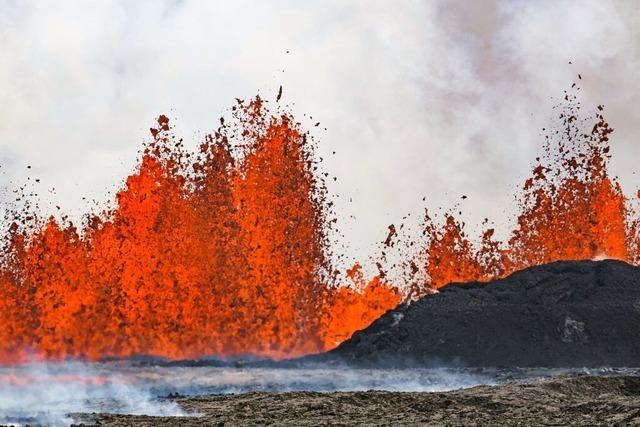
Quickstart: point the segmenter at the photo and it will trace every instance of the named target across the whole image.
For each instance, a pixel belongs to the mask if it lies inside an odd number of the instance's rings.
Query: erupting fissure
[[[421,282],[391,285],[378,263],[380,274],[368,281],[358,263],[346,273],[347,287],[330,263],[328,232],[333,223],[327,193],[315,160],[313,142],[288,113],[271,114],[260,97],[234,106],[232,125],[221,119],[221,126],[192,153],[185,149],[181,140],[175,138],[166,117],[161,115],[136,169],[118,193],[114,208],[87,217],[80,230],[66,220],[42,219],[28,208],[10,215],[0,271],[0,363],[14,363],[33,358],[49,359],[78,358],[90,360],[137,355],[152,355],[176,359],[209,356],[227,357],[249,355],[279,358],[329,350],[406,298],[421,295],[452,281],[489,280],[525,267],[561,259],[590,259],[601,256],[639,262],[638,220],[619,184],[607,174],[610,128],[598,110],[594,119],[580,119],[577,98],[567,93],[560,115],[562,128],[548,132],[544,152],[522,190],[516,228],[507,242],[495,241],[493,228],[485,231],[477,243],[467,238],[461,222],[449,214],[441,226],[426,215],[423,252],[409,263],[413,277],[422,265],[426,279]],[[385,245],[390,246],[397,230],[391,225]]]

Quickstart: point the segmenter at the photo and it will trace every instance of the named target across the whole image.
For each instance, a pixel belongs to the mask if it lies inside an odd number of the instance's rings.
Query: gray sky
[[[52,203],[77,216],[89,209],[82,197],[106,201],[134,167],[138,150],[156,116],[163,113],[176,118],[177,131],[194,147],[203,133],[215,128],[219,116],[226,114],[235,97],[262,96],[273,99],[280,84],[284,86],[283,98],[300,120],[304,112],[323,125],[314,130],[327,171],[339,179],[329,185],[332,193],[340,195],[337,207],[349,254],[362,260],[374,250],[374,243],[385,239],[387,224],[400,222],[405,213],[420,217],[424,207],[453,207],[463,194],[470,197],[460,204],[470,225],[489,217],[508,231],[512,218],[512,195],[527,176],[541,143],[541,128],[551,123],[553,103],[581,72],[584,106],[602,104],[613,127],[613,173],[619,175],[627,194],[633,194],[640,183],[638,175],[640,116],[640,4],[637,0],[527,1],[375,1],[320,0],[316,1],[54,1],[0,0],[0,174],[4,187],[23,183],[28,173],[42,180],[37,188]]]

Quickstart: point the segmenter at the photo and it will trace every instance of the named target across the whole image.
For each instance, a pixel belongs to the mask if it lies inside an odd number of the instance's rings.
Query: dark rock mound
[[[527,367],[640,366],[640,269],[618,260],[558,262],[526,269],[487,284],[473,283],[447,285],[437,293],[391,311],[323,357],[326,361],[338,359],[350,364],[373,365],[388,363],[394,365],[431,365],[439,363],[459,363],[469,366]]]

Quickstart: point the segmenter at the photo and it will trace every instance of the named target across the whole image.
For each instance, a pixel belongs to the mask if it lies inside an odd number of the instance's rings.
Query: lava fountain
[[[437,288],[451,282],[488,281],[527,267],[562,260],[583,260],[603,257],[638,263],[638,225],[637,214],[624,194],[618,181],[609,175],[608,164],[610,157],[609,135],[614,131],[605,120],[600,105],[593,117],[581,117],[581,104],[574,93],[565,93],[564,102],[555,107],[561,124],[557,129],[547,130],[543,147],[543,155],[537,159],[530,178],[526,180],[518,197],[519,213],[515,227],[506,243],[493,239],[495,230],[489,227],[483,232],[478,242],[472,242],[465,233],[463,223],[452,214],[447,214],[443,225],[438,225],[427,214],[425,222],[425,233],[429,239],[422,260],[428,273],[430,286]]]
[[[327,262],[329,215],[325,186],[315,172],[318,166],[313,154],[313,144],[289,114],[269,114],[262,99],[257,98],[249,102],[239,102],[233,109],[233,125],[224,123],[191,154],[173,134],[167,117],[161,115],[151,133],[154,139],[146,145],[137,168],[117,194],[115,208],[87,217],[80,229],[70,222],[39,218],[35,212],[15,212],[6,239],[0,274],[0,362],[11,363],[29,359],[54,359],[77,358],[89,360],[146,355],[180,359],[212,355],[220,357],[247,355],[278,358],[316,352],[330,348],[399,303],[401,296],[394,288],[376,278],[358,289],[336,286],[335,273]]]
[[[265,100],[239,101],[232,109],[232,120],[224,122],[193,153],[173,134],[168,117],[160,116],[135,170],[119,190],[113,207],[87,216],[80,226],[65,219],[41,218],[30,205],[9,215],[0,272],[0,363],[73,358],[88,360],[146,355],[173,359],[246,356],[281,358],[329,350],[404,300],[426,294],[452,281],[487,281],[529,266],[564,259],[590,259],[601,256],[639,262],[639,221],[618,182],[608,174],[610,128],[599,107],[594,117],[581,118],[579,101],[569,92],[558,109],[561,126],[547,132],[542,154],[518,197],[519,214],[510,238],[504,242],[494,239],[494,229],[487,228],[476,241],[468,237],[461,222],[449,213],[441,224],[426,215],[420,255],[409,262],[411,283],[390,283],[378,262],[380,274],[368,280],[358,263],[343,275],[331,265],[329,230],[336,224],[310,137],[288,112],[270,110]],[[397,230],[392,225],[384,245],[391,246]]]

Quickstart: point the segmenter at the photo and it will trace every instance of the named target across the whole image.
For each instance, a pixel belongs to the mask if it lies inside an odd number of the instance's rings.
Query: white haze
[[[198,414],[184,411],[172,400],[166,398],[170,395],[183,396],[256,392],[280,392],[313,391],[323,392],[381,390],[404,392],[439,392],[476,386],[501,384],[507,381],[528,381],[569,373],[580,373],[592,375],[638,375],[638,369],[546,369],[542,368],[524,369],[468,368],[453,364],[447,365],[434,361],[433,368],[356,368],[339,365],[312,365],[296,368],[263,367],[165,366],[133,361],[118,361],[98,363],[66,362],[52,362],[0,367],[0,424],[17,424],[70,425],[77,413],[115,413],[158,416],[197,416]]]
[[[107,412],[143,415],[176,416],[198,415],[184,412],[175,402],[162,398],[173,393],[188,395],[241,393],[252,391],[360,391],[369,390],[414,391],[441,391],[494,383],[492,376],[452,368],[414,369],[352,369],[344,367],[301,369],[192,367],[151,366],[120,362],[88,364],[79,362],[37,363],[0,368],[0,424],[18,424],[67,425],[73,422],[73,413]]]
[[[640,8],[635,0],[584,0],[384,1],[380,0],[254,1],[143,0],[59,1],[3,0],[0,5],[0,169],[4,187],[22,184],[28,174],[42,181],[35,186],[46,201],[42,210],[52,212],[58,204],[76,219],[90,207],[82,198],[107,201],[136,163],[137,152],[155,117],[162,112],[176,118],[177,130],[193,147],[217,122],[238,97],[247,98],[259,94],[273,101],[280,85],[284,87],[283,99],[318,139],[326,170],[339,179],[329,182],[331,192],[340,196],[336,202],[347,255],[360,260],[370,254],[375,243],[384,240],[388,223],[398,224],[407,212],[419,219],[425,207],[460,207],[468,224],[479,224],[485,216],[495,220],[500,230],[508,230],[512,215],[512,196],[529,172],[531,163],[539,152],[541,128],[550,124],[552,104],[582,74],[582,101],[587,108],[603,103],[613,128],[613,173],[620,176],[627,194],[635,194],[640,120]]]
[[[73,420],[70,414],[80,412],[104,412],[169,416],[185,416],[185,412],[174,402],[156,399],[149,387],[126,373],[113,368],[105,369],[105,365],[94,365],[77,362],[64,363],[37,363],[15,366],[0,366],[0,424],[33,424],[50,426],[69,425]]]

